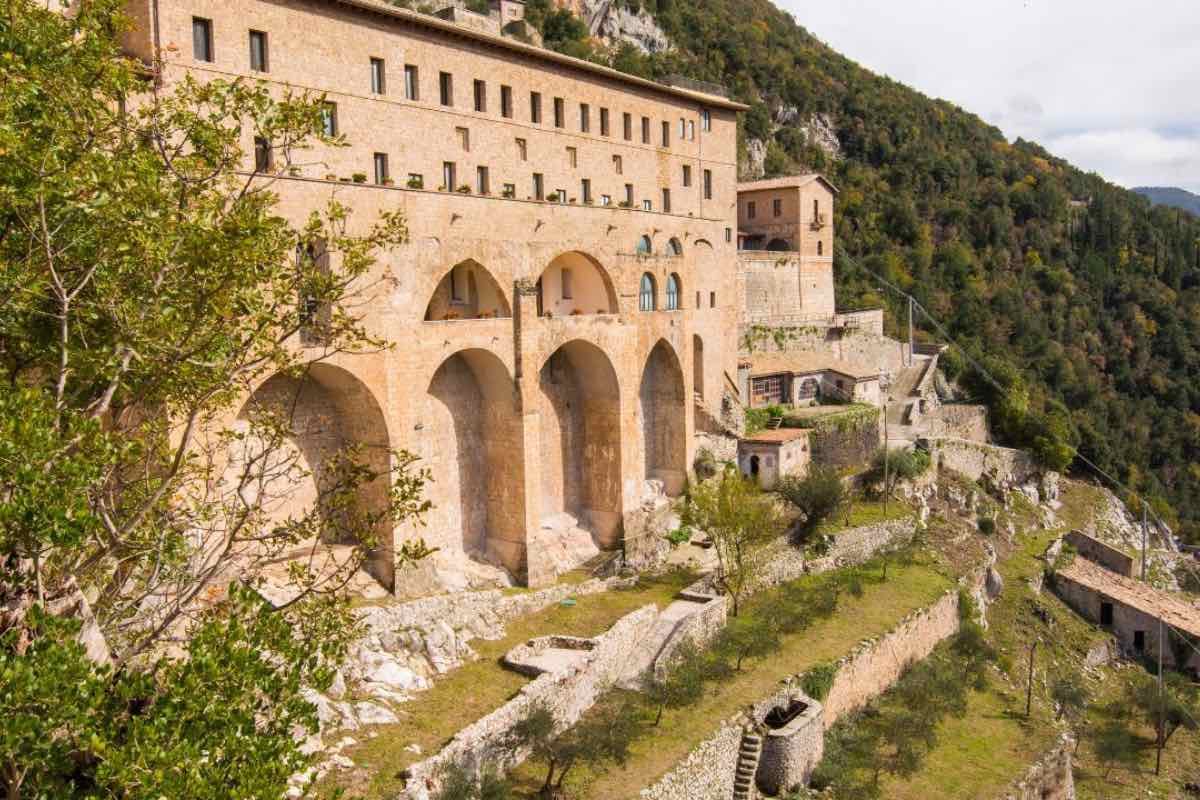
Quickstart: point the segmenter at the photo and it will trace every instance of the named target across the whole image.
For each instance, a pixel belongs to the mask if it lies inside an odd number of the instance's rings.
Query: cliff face
[[[641,7],[636,12],[620,6],[613,0],[555,0],[556,7],[569,9],[587,24],[591,36],[610,46],[628,43],[645,53],[663,52],[669,48],[669,42],[666,35],[658,25],[651,14]]]

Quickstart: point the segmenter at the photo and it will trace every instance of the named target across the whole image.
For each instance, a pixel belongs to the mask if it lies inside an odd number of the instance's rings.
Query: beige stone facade
[[[359,442],[384,459],[388,448],[412,450],[436,477],[427,491],[434,507],[421,530],[382,531],[371,570],[386,585],[393,586],[392,546],[416,534],[442,549],[439,558],[468,557],[501,565],[520,580],[545,584],[570,560],[621,545],[625,520],[650,491],[678,492],[693,458],[694,400],[716,409],[736,367],[737,283],[735,275],[736,114],[742,107],[720,96],[645,81],[437,17],[362,0],[135,0],[129,51],[147,60],[160,53],[166,87],[188,74],[204,79],[247,77],[327,95],[334,123],[350,146],[298,153],[294,173],[271,175],[284,214],[299,223],[334,197],[351,210],[350,226],[366,229],[382,210],[404,212],[411,241],[385,255],[361,288],[355,310],[369,331],[396,344],[383,353],[328,358],[299,388],[268,380],[242,411],[286,388],[298,397],[295,446],[312,462],[331,447]],[[300,490],[296,502],[310,501],[316,490]]]

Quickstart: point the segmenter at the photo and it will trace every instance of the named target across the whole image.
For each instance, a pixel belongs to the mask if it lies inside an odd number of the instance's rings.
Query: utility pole
[[[1147,558],[1148,536],[1147,508],[1145,499],[1142,497],[1142,540],[1141,579],[1144,583],[1147,579]]]
[[[883,416],[884,430],[883,457],[884,461],[884,493],[883,500],[884,514],[886,519],[888,508],[888,504],[889,486],[888,481],[889,467],[888,469],[889,455],[888,424],[888,408],[889,404],[885,399],[884,408],[884,418]]]
[[[1155,772],[1156,776],[1161,774],[1161,759],[1164,746],[1164,695],[1163,672],[1163,641],[1164,637],[1163,624],[1161,616],[1158,621],[1158,672],[1157,677],[1159,705],[1156,732],[1156,767]]]
[[[1032,694],[1034,674],[1034,669],[1035,655],[1039,640],[1035,639],[1030,648],[1028,670],[1027,695],[1026,711],[1025,713],[1027,720],[1031,714]]]

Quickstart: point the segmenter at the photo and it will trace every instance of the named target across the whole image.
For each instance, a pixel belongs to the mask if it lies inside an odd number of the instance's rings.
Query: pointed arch
[[[619,313],[619,307],[615,287],[608,273],[598,259],[581,251],[569,251],[556,256],[542,272],[537,283],[538,293],[538,307],[542,315],[557,317],[564,316]]]
[[[475,259],[466,259],[456,264],[445,273],[436,287],[427,305],[424,318],[426,322],[458,319],[511,318],[511,306],[505,292],[490,271]]]
[[[793,249],[790,242],[788,240],[781,238],[776,238],[769,241],[766,247],[766,250],[775,252],[786,251],[790,251]]]
[[[657,342],[648,356],[642,373],[639,391],[638,415],[643,437],[644,479],[661,481],[667,494],[675,495],[683,490],[686,475],[685,406],[685,392],[682,367],[674,348],[664,339]]]

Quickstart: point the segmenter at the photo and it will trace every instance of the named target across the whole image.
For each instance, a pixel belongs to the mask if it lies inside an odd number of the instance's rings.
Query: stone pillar
[[[541,417],[536,399],[538,395],[538,365],[535,358],[536,342],[533,332],[537,323],[537,290],[535,285],[526,280],[517,280],[514,285],[513,307],[514,343],[514,379],[519,397],[518,411],[522,416],[520,446],[523,450],[524,527],[525,533],[525,582],[530,588],[553,584],[557,578],[557,572],[553,563],[544,557],[544,548],[538,537],[542,513],[540,444],[541,440]]]

